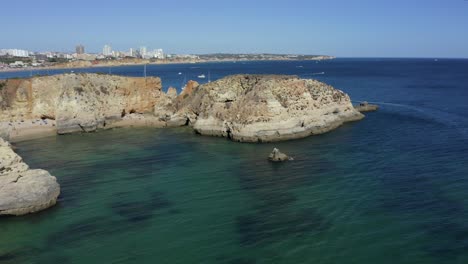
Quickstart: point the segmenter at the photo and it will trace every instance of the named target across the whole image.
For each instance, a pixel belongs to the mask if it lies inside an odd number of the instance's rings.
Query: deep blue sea
[[[161,77],[165,91],[170,86],[181,88],[184,81],[192,79],[201,83],[237,73],[278,74],[291,74],[320,80],[348,93],[355,102],[365,100],[380,105],[379,111],[367,114],[364,120],[347,124],[327,134],[285,142],[262,144],[235,143],[222,138],[197,136],[188,128],[164,129],[116,129],[96,133],[55,136],[16,143],[17,151],[31,167],[47,169],[57,177],[63,189],[57,206],[38,214],[19,217],[0,217],[0,263],[271,263],[425,263],[468,263],[468,60],[430,59],[338,59],[328,61],[242,62],[160,65],[147,65],[147,75]],[[74,69],[75,72],[101,72],[129,76],[143,76],[143,65],[107,68]],[[290,162],[273,164],[265,159],[275,146],[296,159]],[[55,74],[71,70],[0,73],[0,78],[22,77],[38,74]],[[196,78],[205,73],[206,79]]]

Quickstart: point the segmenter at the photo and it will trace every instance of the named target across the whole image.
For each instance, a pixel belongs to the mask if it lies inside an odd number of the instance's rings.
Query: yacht
[[[202,74],[197,77],[202,79],[206,77],[204,74]]]

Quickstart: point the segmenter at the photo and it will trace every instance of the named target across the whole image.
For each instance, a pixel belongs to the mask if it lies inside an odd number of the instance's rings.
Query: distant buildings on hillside
[[[112,50],[112,48],[109,44],[105,44],[103,48],[102,53],[97,57],[100,58],[117,58],[130,57],[148,59],[163,59],[166,57],[163,51],[163,49],[160,49],[148,50],[146,46],[142,46],[138,49],[130,48],[128,52],[122,51],[116,51]]]
[[[101,53],[105,56],[112,56],[112,49],[110,45],[104,45],[103,52]]]
[[[146,58],[147,48],[145,46],[141,46],[143,47],[140,47],[140,56],[144,58],[145,56]]]
[[[0,49],[0,56],[5,56],[22,57],[29,57],[30,52],[26,50],[16,49]]]
[[[76,54],[84,54],[85,52],[85,48],[84,46],[80,44],[81,45],[77,45],[75,51],[76,49]]]
[[[26,50],[18,49],[0,49],[0,57],[4,57],[31,58],[35,60],[40,60],[63,59],[74,60],[72,59],[85,60],[107,59],[112,58],[123,58],[128,57],[148,59],[165,59],[167,56],[164,54],[163,49],[158,49],[150,50],[145,46],[141,46],[139,49],[131,48],[127,51],[118,51],[112,50],[111,45],[107,44],[103,46],[102,53],[97,54],[87,53],[85,51],[85,46],[81,44],[75,46],[75,53],[57,52],[31,52]]]

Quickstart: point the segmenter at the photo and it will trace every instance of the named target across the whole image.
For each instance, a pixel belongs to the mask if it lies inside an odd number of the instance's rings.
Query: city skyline
[[[35,51],[43,50],[69,52],[79,43],[83,44],[89,53],[100,53],[104,44],[109,44],[117,50],[126,50],[131,47],[150,46],[161,47],[169,53],[205,54],[210,53],[267,53],[290,54],[319,54],[348,57],[468,57],[468,37],[465,29],[468,22],[468,1],[460,0],[448,1],[433,0],[408,2],[403,0],[385,1],[358,0],[354,1],[303,1],[299,0],[280,3],[266,1],[248,2],[243,0],[230,3],[211,1],[140,1],[138,5],[125,5],[122,1],[100,2],[86,0],[65,3],[57,0],[29,1],[19,4],[10,0],[2,5],[6,20],[13,26],[5,27],[3,35],[8,37],[2,40],[2,48],[14,48]]]

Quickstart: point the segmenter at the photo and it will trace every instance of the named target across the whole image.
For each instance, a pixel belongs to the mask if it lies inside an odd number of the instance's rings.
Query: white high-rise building
[[[147,48],[145,46],[141,46],[140,49],[140,56],[144,58],[146,56],[147,52]]]
[[[112,49],[110,45],[104,45],[103,51],[103,55],[106,56],[112,56]]]
[[[4,55],[8,55],[16,57],[29,57],[29,51],[25,50],[17,49],[2,49],[0,52],[0,54]]]
[[[155,50],[155,52],[154,57],[160,59],[164,59],[164,54],[163,49],[159,49]]]

